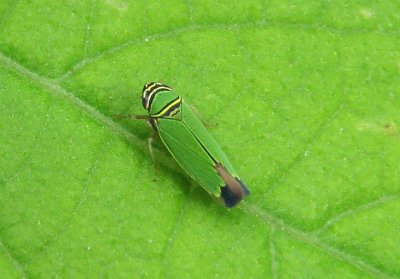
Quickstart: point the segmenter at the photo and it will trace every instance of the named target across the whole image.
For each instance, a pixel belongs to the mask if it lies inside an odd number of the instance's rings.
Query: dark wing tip
[[[215,166],[217,172],[225,183],[225,184],[221,189],[221,197],[224,202],[226,207],[232,207],[239,203],[243,198],[250,194],[250,193],[246,186],[242,182],[239,178],[232,176],[222,164],[218,163]]]
[[[236,178],[234,183],[227,184],[223,187],[221,187],[221,197],[223,200],[225,204],[225,206],[230,208],[235,206],[236,205],[245,197],[250,194],[250,192],[240,179]]]

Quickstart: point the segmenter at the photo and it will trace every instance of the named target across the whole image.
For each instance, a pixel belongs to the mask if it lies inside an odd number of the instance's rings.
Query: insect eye
[[[144,93],[142,96],[142,104],[145,109],[148,109],[148,94]]]

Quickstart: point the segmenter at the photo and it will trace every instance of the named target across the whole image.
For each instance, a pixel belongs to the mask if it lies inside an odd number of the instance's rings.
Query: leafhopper
[[[245,197],[251,193],[240,179],[229,160],[216,141],[190,107],[179,94],[174,91],[170,86],[155,82],[149,82],[144,85],[142,92],[142,103],[144,108],[148,111],[148,115],[134,115],[124,116],[133,119],[146,119],[153,128],[173,157],[188,175],[210,193],[216,197],[221,199],[226,207],[232,207],[236,205]]]

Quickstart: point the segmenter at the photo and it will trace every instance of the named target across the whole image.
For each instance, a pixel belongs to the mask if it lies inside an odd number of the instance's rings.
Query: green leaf
[[[236,278],[393,278],[400,277],[400,218],[400,163],[400,93],[399,1],[349,1],[345,3],[296,1],[245,1],[241,3],[202,1],[141,1],[106,0],[96,1],[7,1],[0,2],[0,266],[3,278],[39,277]],[[146,81],[161,81],[172,86],[214,126],[210,128],[253,194],[233,210],[224,209],[181,171],[160,143],[156,144],[158,169],[156,173],[146,143],[152,131],[144,121],[113,120],[113,114],[144,113],[140,99],[141,88]]]

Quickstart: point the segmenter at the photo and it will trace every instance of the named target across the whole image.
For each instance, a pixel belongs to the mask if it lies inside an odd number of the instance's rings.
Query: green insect
[[[149,82],[144,85],[142,93],[142,103],[144,108],[148,111],[148,115],[131,115],[126,117],[133,119],[146,119],[157,133],[169,151],[179,164],[187,173],[188,175],[210,193],[221,199],[227,207],[232,207],[239,203],[244,197],[251,193],[237,175],[232,165],[218,144],[189,106],[184,101],[182,97],[169,86],[155,82]]]

